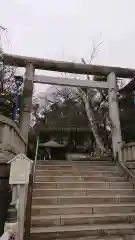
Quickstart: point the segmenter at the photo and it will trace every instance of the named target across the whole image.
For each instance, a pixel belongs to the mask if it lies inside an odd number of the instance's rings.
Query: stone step
[[[107,203],[111,204],[128,203],[135,203],[135,196],[129,196],[125,195],[127,196],[68,196],[50,197],[35,197],[33,198],[32,203],[34,205],[44,205],[48,204],[51,205],[62,204],[60,205],[67,204],[109,204]]]
[[[99,165],[95,166],[93,166],[86,164],[85,166],[85,164],[63,165],[53,165],[43,164],[45,165],[41,164],[43,165],[38,165],[37,164],[36,169],[41,170],[48,170],[52,171],[56,170],[63,171],[67,170],[70,171],[78,171],[76,170],[80,171],[89,169],[89,171],[100,170],[100,171],[104,170],[108,171],[112,170],[110,171],[120,170],[120,167],[115,165],[113,166],[109,165],[105,166],[104,165],[98,166]]]
[[[67,237],[63,238],[59,238],[56,240],[135,240],[135,235],[128,235],[121,237],[123,236],[118,236],[114,235],[116,236],[102,236],[104,237],[96,236],[91,236],[93,237],[89,236],[80,237],[66,238]]]
[[[70,181],[73,182],[78,181],[76,182],[85,181],[98,181],[96,182],[103,181],[107,182],[111,181],[113,182],[120,181],[127,181],[127,177],[123,176],[111,176],[109,177],[105,176],[107,177],[101,176],[102,177],[96,176],[98,177],[92,176],[46,176],[42,175],[44,176],[36,176],[35,181],[38,182],[65,182],[65,181],[70,182]]]
[[[111,162],[103,162],[77,161],[74,162],[70,161],[38,161],[36,168],[36,181],[33,188],[32,211],[32,217],[31,240],[38,240],[36,238],[54,240],[86,240],[90,239],[109,240],[134,240],[135,230],[135,193],[134,184],[130,183],[120,167]]]
[[[116,164],[112,161],[102,160],[103,161],[99,160],[101,161],[96,160],[84,161],[85,160],[81,161],[75,161],[59,160],[45,160],[47,161],[42,160],[38,160],[37,163],[37,165],[62,165],[69,166],[78,165],[82,165],[86,164],[84,165],[101,166],[109,166],[109,165],[113,166]]]
[[[72,188],[56,189],[57,188],[53,189],[52,188],[50,189],[33,189],[33,197],[37,197],[42,196],[42,197],[46,196],[50,197],[51,196],[83,196],[81,195],[85,196],[88,195],[86,196],[92,195],[96,196],[111,195],[128,195],[132,196],[135,195],[135,189],[129,188],[125,189],[121,189],[117,188],[118,189],[113,189],[107,188],[109,189],[93,188]]]
[[[79,176],[77,175],[85,176],[83,175],[88,176],[98,176],[98,177],[102,176],[106,177],[107,175],[107,177],[112,176],[124,176],[122,171],[118,170],[120,171],[115,171],[111,170],[109,171],[101,170],[103,171],[97,170],[97,171],[95,170],[91,171],[87,170],[83,171],[84,170],[80,171],[82,170],[77,171],[76,169],[76,171],[64,170],[63,171],[57,170],[46,170],[38,169],[40,170],[36,170],[36,176]]]
[[[103,189],[112,188],[110,189],[122,188],[120,189],[132,188],[134,187],[132,183],[128,182],[97,182],[86,182],[82,181],[80,182],[36,182],[34,185],[34,189],[49,189],[54,188],[52,189],[59,188],[57,189],[72,188],[95,188],[105,188]]]
[[[127,203],[123,204],[80,204],[54,205],[32,205],[32,216],[39,215],[37,216],[54,215],[73,214],[97,214],[116,213],[124,213],[135,212],[135,203]]]
[[[72,225],[91,224],[89,225],[98,224],[102,224],[121,223],[131,223],[135,222],[135,213],[113,213],[111,214],[88,214],[64,215],[60,215],[42,216],[32,216],[32,227],[38,227],[59,226],[68,225]]]
[[[103,224],[97,225],[99,224],[93,225],[80,225],[69,226],[49,227],[36,227],[31,229],[31,239],[40,239],[57,239],[75,237],[94,236],[99,236],[103,238],[101,239],[105,239],[103,237],[114,235],[118,236],[131,235],[135,235],[135,224],[131,223],[127,224]]]
[[[119,233],[117,237],[116,235],[114,236],[102,236],[104,237],[100,236],[87,236],[81,237],[65,238],[67,237],[63,238],[57,238],[57,240],[135,240],[135,235],[127,235],[122,237],[121,234],[119,237]]]
[[[66,238],[67,237],[63,238],[57,238],[57,240],[135,240],[135,238],[133,238],[135,235],[129,235],[131,236],[127,235],[128,238],[124,237],[116,236],[106,236],[102,237],[98,236],[91,236],[93,237],[89,236],[80,237]]]

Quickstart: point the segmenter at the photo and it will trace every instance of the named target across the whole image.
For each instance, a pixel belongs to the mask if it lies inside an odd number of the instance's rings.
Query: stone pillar
[[[23,97],[23,108],[21,110],[20,128],[20,129],[26,141],[27,143],[28,141],[28,136],[30,120],[30,116],[32,108],[32,99],[33,89],[34,71],[34,67],[31,63],[27,63],[26,67],[25,78],[24,84]]]
[[[121,130],[119,115],[119,110],[117,97],[117,93],[116,78],[114,73],[110,73],[107,78],[109,86],[108,95],[109,109],[109,113],[112,125],[112,141],[113,153],[114,159],[116,159],[118,151],[118,144],[122,141]]]

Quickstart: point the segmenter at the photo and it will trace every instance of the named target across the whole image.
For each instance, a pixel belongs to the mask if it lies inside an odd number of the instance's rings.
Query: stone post
[[[32,99],[33,89],[34,71],[34,67],[31,63],[27,63],[26,67],[25,78],[24,84],[23,97],[23,108],[20,110],[22,111],[21,114],[20,125],[20,129],[27,143],[28,141],[28,136],[30,120],[30,116],[32,108]]]
[[[118,145],[121,141],[122,143],[121,129],[119,115],[119,110],[117,97],[117,93],[116,78],[114,73],[113,72],[109,74],[107,78],[109,86],[108,95],[109,109],[109,113],[112,125],[112,139],[113,155],[114,159],[116,159],[118,151]]]

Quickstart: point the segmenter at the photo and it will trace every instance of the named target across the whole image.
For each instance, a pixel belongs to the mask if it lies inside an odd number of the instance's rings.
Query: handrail
[[[122,170],[125,170],[129,175],[132,179],[135,179],[135,176],[129,168],[125,165],[124,161],[119,161],[120,166],[124,169]]]
[[[30,175],[29,177],[29,181],[27,195],[27,199],[25,213],[26,219],[25,217],[24,230],[25,228],[24,236],[24,240],[28,238],[30,235],[31,219],[31,212],[32,200],[33,184],[34,183],[33,180],[34,166],[32,166],[32,170]]]
[[[35,180],[35,174],[37,161],[38,152],[39,144],[39,135],[37,138],[36,147],[35,158],[33,170],[33,183]]]
[[[133,172],[126,166],[124,159],[122,155],[122,149],[123,149],[125,144],[122,142],[120,144],[119,142],[119,146],[118,150],[119,148],[118,153],[118,162],[119,164],[128,175],[130,177],[131,177],[132,180],[135,180],[135,176]],[[134,142],[133,145],[135,145]],[[129,146],[131,146],[130,144]],[[128,147],[128,144],[127,145]]]
[[[28,239],[30,236],[31,219],[31,215],[32,201],[33,186],[35,179],[36,164],[37,162],[38,149],[39,143],[39,137],[37,137],[36,150],[35,155],[35,159],[34,164],[33,164],[31,173],[29,178],[29,182],[27,196],[26,210],[25,227],[24,240]]]

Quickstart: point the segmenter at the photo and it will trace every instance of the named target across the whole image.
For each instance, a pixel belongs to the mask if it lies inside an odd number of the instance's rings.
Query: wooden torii
[[[28,136],[30,115],[32,106],[32,102],[33,84],[34,82],[38,83],[53,84],[70,86],[83,87],[99,88],[104,89],[108,89],[109,112],[112,123],[112,136],[113,154],[115,159],[116,157],[119,143],[122,141],[118,105],[117,96],[116,77],[123,78],[133,78],[135,75],[135,69],[122,68],[118,67],[103,66],[99,66],[90,64],[67,62],[45,59],[37,58],[21,56],[16,55],[12,55],[4,53],[3,56],[3,64],[10,65],[20,67],[25,67],[24,95],[24,104],[23,111],[21,114],[21,119],[20,128],[22,133],[28,142]],[[77,80],[65,78],[59,78],[55,77],[55,78],[37,75],[34,75],[35,69],[63,72],[70,73],[91,75],[106,76],[107,78],[107,82],[85,81],[81,80]]]

